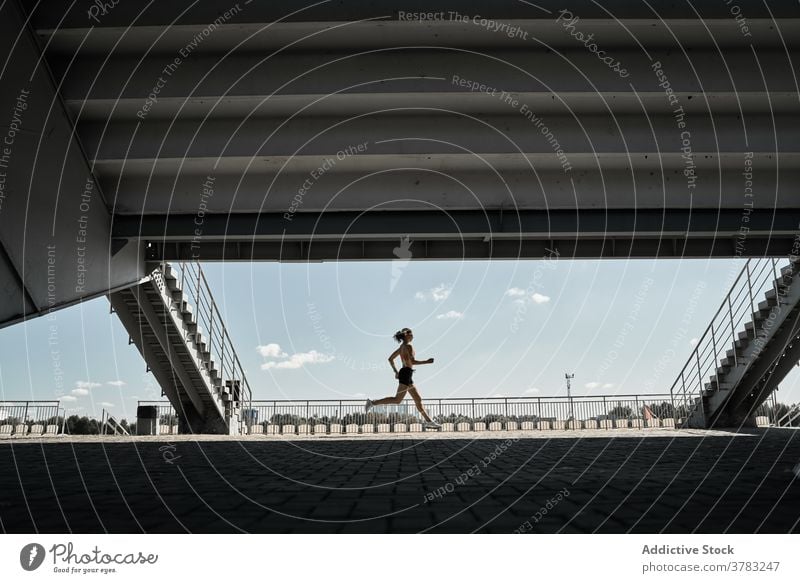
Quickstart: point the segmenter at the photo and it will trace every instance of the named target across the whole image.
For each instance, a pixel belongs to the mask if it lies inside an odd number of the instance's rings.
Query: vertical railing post
[[[714,357],[713,356],[714,363],[718,362],[718,354],[715,335],[714,323],[712,320],[710,327],[713,351]],[[700,343],[695,347],[695,351],[699,351]],[[736,340],[734,337],[734,342]]]
[[[213,301],[209,297],[209,334],[208,345],[207,349],[209,354],[209,366],[212,359],[214,359],[213,348],[213,341],[214,333],[213,324],[215,307]]]
[[[195,301],[196,317],[199,325],[202,319],[201,309],[200,292],[200,273],[199,266],[196,266],[196,271],[197,275],[196,280],[195,296],[194,299]]]
[[[752,281],[750,267],[750,259],[748,259],[745,266],[747,282],[748,286],[748,291],[750,302],[751,310],[754,305],[754,298],[752,288]]]
[[[727,301],[730,321],[731,329],[731,337],[735,339],[736,335],[732,309],[731,305],[730,296],[730,292],[727,297]],[[734,366],[738,365],[735,348],[734,350]]]
[[[698,372],[698,378],[699,388],[698,393],[701,398],[704,390],[703,383],[703,375],[701,370],[701,366],[699,356],[699,352],[696,352],[696,357]]]

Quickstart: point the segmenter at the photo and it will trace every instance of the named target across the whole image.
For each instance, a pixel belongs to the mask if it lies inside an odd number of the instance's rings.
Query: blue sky
[[[386,359],[397,346],[390,336],[403,326],[414,329],[417,359],[435,358],[434,365],[416,365],[415,382],[423,397],[544,396],[565,394],[564,372],[574,372],[573,395],[666,393],[692,350],[692,339],[701,336],[743,263],[739,260],[570,260],[513,261],[406,261],[305,263],[210,263],[202,265],[235,343],[256,399],[315,399],[376,398],[393,394],[397,383]],[[0,399],[12,400],[61,398],[70,412],[99,416],[104,407],[119,417],[134,419],[137,399],[160,399],[160,389],[104,298],[0,330]],[[800,376],[795,368],[780,388],[779,401],[800,401]]]

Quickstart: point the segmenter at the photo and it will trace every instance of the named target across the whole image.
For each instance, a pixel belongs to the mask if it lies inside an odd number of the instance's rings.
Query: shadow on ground
[[[157,441],[117,443],[0,442],[0,525],[5,533],[57,533],[400,532],[557,532],[778,533],[797,532],[800,515],[800,481],[792,470],[800,461],[800,431],[771,429],[738,434],[674,438],[657,436],[639,438],[435,439],[271,441]]]

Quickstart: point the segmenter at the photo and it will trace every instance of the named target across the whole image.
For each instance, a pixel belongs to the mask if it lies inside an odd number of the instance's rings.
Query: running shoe
[[[373,406],[373,402],[369,399],[367,399],[365,406],[365,412],[369,412],[369,411]]]
[[[431,421],[432,422],[427,422],[423,423],[423,428],[428,429],[441,429],[441,425],[435,422]]]

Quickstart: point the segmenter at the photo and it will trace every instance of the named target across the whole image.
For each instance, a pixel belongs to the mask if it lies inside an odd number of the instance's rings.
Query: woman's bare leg
[[[404,398],[406,392],[409,388],[408,386],[403,384],[399,384],[396,395],[392,397],[388,397],[373,401],[371,401],[372,405],[396,404],[400,404]]]
[[[412,397],[418,410],[422,415],[427,422],[432,422],[432,420],[424,409],[421,398],[415,386],[412,385],[408,387],[408,392]]]

